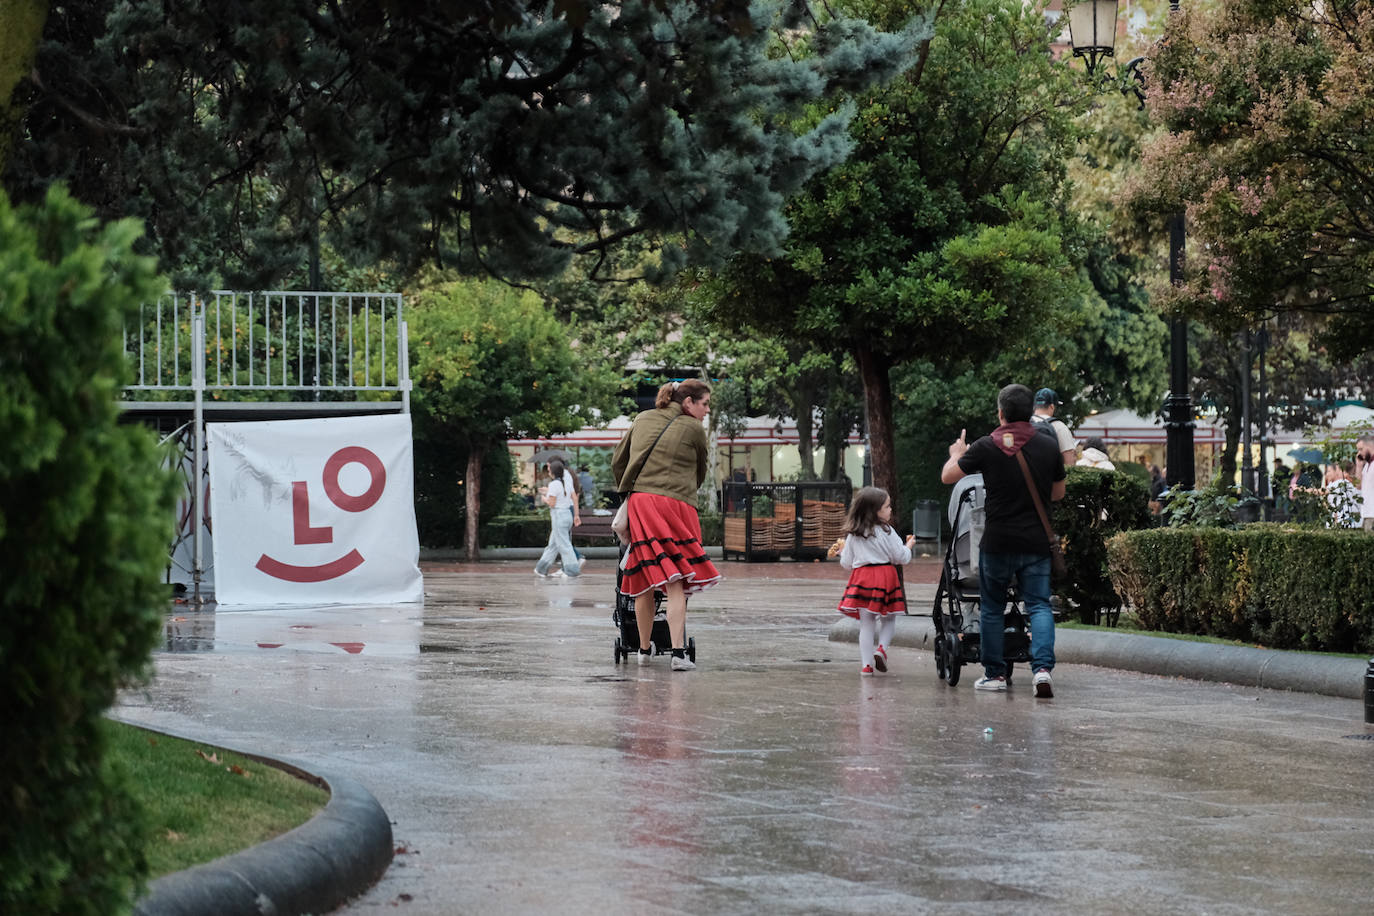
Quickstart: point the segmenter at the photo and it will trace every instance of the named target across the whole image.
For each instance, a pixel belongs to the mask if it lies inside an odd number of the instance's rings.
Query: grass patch
[[[150,825],[149,880],[242,850],[282,834],[312,818],[330,799],[326,790],[270,766],[232,753],[107,720],[109,764],[125,776]]]
[[[1338,658],[1368,659],[1368,655],[1361,653],[1338,653],[1299,649],[1281,649],[1228,639],[1195,634],[1186,634],[1143,629],[1132,619],[1123,614],[1117,627],[1101,625],[1084,624],[1078,621],[1056,621],[1055,625],[1056,629],[1067,629],[1125,633],[1192,642],[1263,649],[1286,652],[1299,652]]]

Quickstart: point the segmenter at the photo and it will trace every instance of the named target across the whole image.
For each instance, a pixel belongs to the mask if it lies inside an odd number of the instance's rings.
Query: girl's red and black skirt
[[[839,613],[858,619],[861,609],[880,615],[906,612],[906,604],[902,579],[898,568],[891,564],[856,566],[852,571],[843,596],[838,606]]]
[[[630,542],[622,561],[620,592],[633,597],[651,590],[664,591],[667,582],[682,581],[685,594],[691,594],[716,584],[720,579],[720,574],[703,550],[699,517],[695,508],[684,501],[656,494],[630,493],[628,515]]]

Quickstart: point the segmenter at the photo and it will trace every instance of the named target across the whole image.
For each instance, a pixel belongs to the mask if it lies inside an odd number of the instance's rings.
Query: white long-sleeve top
[[[885,530],[880,526],[875,528],[870,536],[864,537],[852,534],[846,537],[844,546],[840,555],[840,562],[844,568],[851,569],[857,566],[891,564],[905,565],[912,560],[911,550],[906,546],[897,532],[890,528]]]

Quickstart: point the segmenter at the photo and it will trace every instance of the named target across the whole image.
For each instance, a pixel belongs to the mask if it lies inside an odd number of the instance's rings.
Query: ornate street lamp
[[[1072,6],[1069,12],[1070,38],[1074,56],[1085,58],[1088,73],[1092,74],[1101,58],[1113,56],[1119,4],[1119,0],[1082,0]]]
[[[1170,489],[1192,490],[1195,486],[1194,433],[1193,410],[1188,391],[1190,378],[1187,349],[1187,320],[1179,316],[1170,318],[1170,388],[1163,407],[1166,432],[1166,481]],[[1102,58],[1113,56],[1118,0],[1081,0],[1069,10],[1070,38],[1074,55],[1084,58],[1090,76]],[[1182,284],[1185,243],[1184,213],[1172,214],[1169,221],[1170,245],[1169,249],[1170,279],[1175,286]],[[1124,68],[1134,78],[1131,88],[1143,101],[1138,57]],[[1171,0],[1170,12],[1179,12],[1178,0]]]

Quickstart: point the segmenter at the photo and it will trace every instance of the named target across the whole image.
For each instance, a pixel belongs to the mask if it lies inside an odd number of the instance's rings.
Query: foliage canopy
[[[1164,37],[1150,54],[1148,103],[1152,117],[1169,129],[1146,146],[1142,167],[1127,199],[1137,210],[1164,214],[1186,208],[1190,241],[1186,285],[1165,293],[1163,305],[1188,311],[1225,330],[1282,310],[1331,316],[1330,344],[1346,356],[1374,347],[1370,277],[1374,272],[1374,208],[1368,164],[1374,153],[1374,96],[1368,76],[1368,51],[1374,44],[1374,17],[1367,3],[1345,0],[1314,5],[1253,0],[1225,0],[1216,6],[1191,8],[1171,18]]]
[[[33,199],[53,180],[62,180],[101,214],[141,216],[161,255],[193,281],[215,276],[232,285],[262,289],[305,260],[317,233],[356,260],[393,256],[406,266],[426,262],[507,276],[548,276],[562,269],[574,252],[598,254],[638,233],[663,242],[661,267],[720,260],[736,249],[776,251],[786,228],[779,211],[787,195],[848,152],[844,108],[799,128],[796,116],[816,98],[892,75],[912,43],[908,34],[881,34],[861,20],[829,19],[820,25],[804,3],[742,5],[738,0],[632,0],[621,4],[504,2],[317,3],[312,0],[186,0],[95,0],[53,6],[33,70],[15,101],[28,111],[2,180],[17,199]],[[807,43],[808,57],[786,54],[778,36]]]

